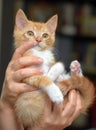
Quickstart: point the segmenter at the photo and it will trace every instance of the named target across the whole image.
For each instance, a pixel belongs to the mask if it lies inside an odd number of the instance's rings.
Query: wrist
[[[2,129],[3,130],[24,130],[22,124],[21,126],[20,122],[18,122],[15,114],[14,109],[13,110],[10,106],[9,108],[9,105],[4,102],[2,102],[1,98],[0,100],[0,130]]]
[[[5,111],[8,112],[6,111],[11,112],[13,111],[13,108],[6,102],[2,99],[0,99],[0,111],[3,112],[1,111]]]
[[[46,130],[44,129],[49,130],[57,130],[55,126],[55,128],[51,126],[52,127],[47,126],[49,127],[45,126],[44,128],[42,127],[40,126],[42,125],[35,127],[30,127],[26,130]],[[58,130],[65,130],[63,129],[59,129],[58,127]]]

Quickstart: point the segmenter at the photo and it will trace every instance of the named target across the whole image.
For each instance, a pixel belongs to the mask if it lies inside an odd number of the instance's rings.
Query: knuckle
[[[43,121],[43,125],[47,126],[51,125],[52,121],[51,123],[49,118],[47,118]]]
[[[73,102],[69,104],[72,106],[70,107],[75,108],[76,106],[77,105]]]
[[[6,70],[6,75],[9,75],[12,70],[12,68],[13,62],[10,62]]]
[[[47,123],[45,124],[50,124],[50,119],[48,118],[46,118],[45,122]]]
[[[5,81],[7,82],[7,86],[6,89],[9,93],[13,92],[13,81],[10,85],[9,82],[10,81]]]
[[[78,107],[78,111],[81,112],[83,107],[81,106],[83,105],[79,105]]]
[[[22,70],[20,70],[18,75],[19,77],[23,77],[25,74],[26,73]]]
[[[18,59],[18,64],[19,66],[23,66],[23,62],[21,58]]]
[[[18,54],[20,52],[20,48],[18,48],[15,50],[15,54]]]
[[[14,73],[10,72],[11,71],[7,69],[6,71],[5,78],[7,83],[8,83],[12,80],[13,76],[13,74]]]
[[[13,92],[12,89],[13,91],[12,87],[13,88],[11,84],[8,88],[9,92]]]

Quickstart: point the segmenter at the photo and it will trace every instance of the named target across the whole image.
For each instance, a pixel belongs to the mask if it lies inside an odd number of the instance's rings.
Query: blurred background
[[[57,60],[59,60],[63,61],[65,65],[67,70],[69,70],[69,66],[71,61],[75,59],[79,60],[82,66],[83,72],[95,85],[96,87],[96,0],[58,0],[60,1],[54,0],[0,0],[0,92],[2,89],[2,85],[6,68],[14,50],[13,47],[14,40],[13,39],[13,33],[15,17],[16,13],[19,8],[23,9],[29,19],[36,21],[46,22],[52,15],[57,14],[59,19],[58,24],[56,35]],[[94,127],[96,128],[96,103],[95,101],[93,105],[88,112],[88,115],[82,115],[69,127],[65,129],[67,130],[83,130]]]

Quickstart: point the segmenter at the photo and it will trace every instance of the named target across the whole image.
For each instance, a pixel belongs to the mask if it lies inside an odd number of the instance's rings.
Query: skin
[[[43,74],[43,71],[38,68],[32,67],[30,68],[29,66],[40,64],[44,63],[43,62],[43,60],[41,58],[33,56],[29,56],[23,57],[23,54],[34,45],[31,43],[27,43],[29,44],[25,44],[16,49],[10,62],[6,70],[4,83],[3,85],[3,89],[1,94],[0,105],[0,129],[5,130],[24,130],[23,126],[18,121],[16,118],[16,117],[13,106],[16,100],[20,94],[29,91],[34,91],[35,88],[24,83],[22,83],[22,80],[25,78],[35,75],[39,74]],[[69,126],[80,114],[82,107],[81,97],[80,96],[78,92],[74,90],[71,90],[67,98],[61,104],[57,105],[58,104],[54,104],[49,100],[47,101],[45,107],[43,118],[40,123],[40,125],[34,128],[31,125],[28,129],[27,127],[27,130],[49,130],[61,130]]]

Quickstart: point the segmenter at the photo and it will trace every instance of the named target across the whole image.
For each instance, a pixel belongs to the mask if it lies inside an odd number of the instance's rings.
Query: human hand
[[[5,103],[9,106],[13,106],[13,105],[18,97],[21,93],[34,90],[35,89],[31,86],[27,85],[27,84],[22,82],[23,79],[37,74],[42,74],[42,72],[39,68],[31,67],[33,68],[28,67],[32,65],[37,65],[42,63],[42,59],[34,56],[23,56],[26,51],[31,48],[32,48],[33,44],[31,43],[26,44],[22,45],[18,48],[17,48],[13,55],[13,56],[8,66],[6,71],[5,78],[3,86],[3,89],[1,95],[1,100],[5,101],[3,102]]]
[[[80,95],[77,91],[73,90],[71,90],[68,96],[69,97],[65,99],[63,103],[59,104],[53,104],[50,100],[46,101],[45,109],[44,113],[43,118],[40,123],[40,125],[35,127],[35,128],[30,127],[30,128],[27,129],[30,130],[46,130],[44,129],[49,130],[62,130],[67,127],[71,125],[74,120],[80,115],[82,107],[82,104]]]
[[[21,81],[24,79],[24,78],[32,76],[36,74],[41,74],[42,72],[37,68],[33,68],[35,67],[30,68],[29,66],[41,64],[42,62],[42,60],[40,58],[32,56],[24,56],[23,58],[24,53],[29,49],[32,48],[33,44],[31,43],[29,44],[25,44],[18,48],[16,50],[14,53],[12,58],[8,66],[5,74],[5,78],[1,95],[0,102],[0,130],[24,130],[24,129],[21,123],[17,120],[14,110],[12,106],[14,106],[16,100],[21,93],[34,90],[34,88],[33,87],[26,84]]]

